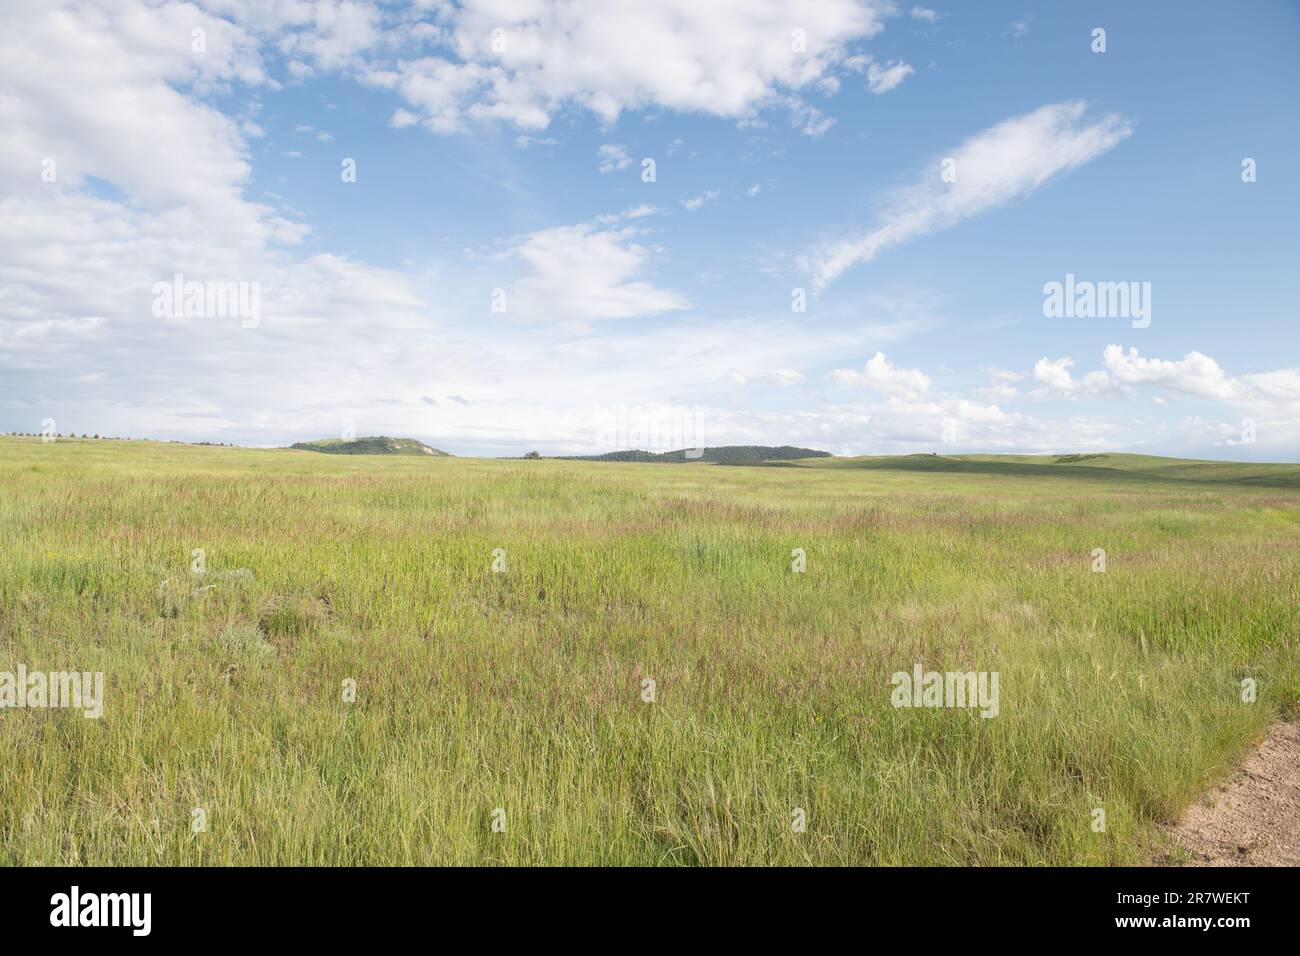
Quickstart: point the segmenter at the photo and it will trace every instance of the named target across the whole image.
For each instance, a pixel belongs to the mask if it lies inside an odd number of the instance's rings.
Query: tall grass
[[[0,439],[0,669],[104,671],[107,702],[98,721],[68,710],[0,709],[0,864],[1085,864],[1150,862],[1169,852],[1159,830],[1300,699],[1300,491],[1111,479],[853,469],[387,458],[126,443]],[[1000,715],[984,720],[973,710],[892,708],[890,675],[919,663],[929,669],[1000,672]],[[1091,549],[1107,549],[1107,572],[1091,572]],[[791,573],[791,549],[806,550],[807,571]],[[1242,679],[1257,681],[1258,701],[1242,703]],[[508,572],[491,571],[494,548],[506,549]],[[190,573],[194,548],[204,549],[206,574]],[[791,828],[795,807],[806,811],[806,833]],[[206,831],[192,832],[194,809],[206,812]],[[644,678],[655,681],[655,702],[642,701]]]

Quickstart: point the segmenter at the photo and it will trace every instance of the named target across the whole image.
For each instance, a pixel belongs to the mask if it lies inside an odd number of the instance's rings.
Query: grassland
[[[1169,821],[1300,699],[1300,470],[1128,461],[838,459],[771,467],[342,456],[137,443],[0,439],[0,669],[104,671],[107,701],[97,721],[68,710],[0,710],[0,864],[1127,864],[1164,858],[1160,823]],[[1000,672],[1000,713],[890,707],[891,673],[924,668]],[[1242,702],[1242,679],[1257,680],[1258,701]],[[1092,572],[1092,549],[1107,550],[1107,572]],[[805,549],[807,571],[791,573],[792,549]],[[193,549],[204,549],[205,574],[191,574]],[[794,807],[807,812],[806,833],[791,829]],[[206,831],[192,832],[193,809],[206,811]],[[1106,810],[1105,832],[1093,832],[1094,808]],[[656,701],[642,701],[645,677],[655,680]],[[494,808],[505,809],[505,832],[492,830]],[[509,570],[491,571],[499,547]]]

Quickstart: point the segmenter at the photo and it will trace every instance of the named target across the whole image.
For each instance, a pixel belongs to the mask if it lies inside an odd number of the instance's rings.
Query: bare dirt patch
[[[1300,721],[1274,724],[1259,747],[1226,785],[1209,793],[1205,798],[1188,808],[1179,824],[1170,832],[1175,842],[1190,853],[1189,866],[1300,866]]]

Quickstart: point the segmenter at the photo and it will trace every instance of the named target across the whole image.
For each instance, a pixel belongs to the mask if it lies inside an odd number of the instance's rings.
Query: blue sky
[[[569,453],[727,443],[800,444],[846,454],[1120,451],[1259,460],[1300,460],[1300,376],[1292,279],[1296,252],[1300,8],[1293,4],[1146,3],[909,5],[846,0],[643,4],[524,2],[390,4],[343,0],[86,3],[8,5],[0,43],[5,138],[0,267],[0,430],[38,431],[47,418],[64,430],[267,445],[349,433],[412,435],[459,454]],[[1043,287],[1070,273],[1085,282],[1150,284],[1150,325],[1136,328],[1129,315],[1048,318]],[[159,314],[157,289],[178,274],[188,282],[256,285],[258,315]],[[1256,182],[1242,182],[1243,159],[1256,160]],[[356,160],[355,183],[339,176],[346,159]]]

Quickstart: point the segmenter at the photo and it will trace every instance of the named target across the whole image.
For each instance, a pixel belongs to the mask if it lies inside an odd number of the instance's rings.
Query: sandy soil
[[[1226,785],[1207,794],[1202,800],[1188,808],[1179,824],[1170,831],[1173,839],[1191,854],[1190,866],[1300,866],[1300,721],[1274,724],[1260,746]]]

